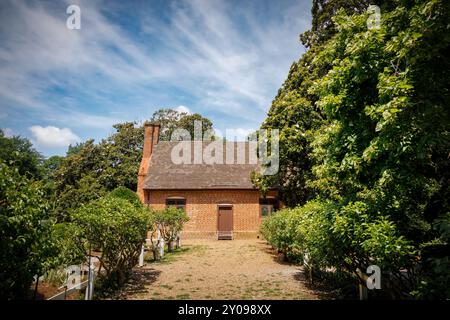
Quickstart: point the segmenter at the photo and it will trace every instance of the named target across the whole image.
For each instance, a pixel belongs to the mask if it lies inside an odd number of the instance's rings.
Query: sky
[[[94,138],[98,141],[114,132],[112,124],[128,121],[142,122],[149,119],[153,112],[161,108],[171,108],[191,113],[199,113],[211,120],[215,128],[223,133],[228,129],[240,138],[259,127],[265,118],[273,99],[286,77],[292,63],[305,51],[299,40],[299,34],[308,29],[311,21],[311,1],[273,0],[103,1],[84,0],[52,1],[34,1],[0,0],[0,126],[8,136],[19,135],[30,139],[37,150],[46,156],[65,154],[68,145]],[[70,15],[65,10],[73,4],[80,8],[80,29],[68,29],[66,23]]]

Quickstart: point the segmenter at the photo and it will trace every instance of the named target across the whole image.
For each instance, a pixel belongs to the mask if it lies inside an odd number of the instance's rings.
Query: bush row
[[[359,270],[365,273],[368,265],[376,265],[380,267],[382,274],[383,288],[393,297],[415,296],[421,297],[420,283],[427,277],[425,272],[429,270],[419,268],[418,252],[414,248],[409,241],[399,234],[394,223],[383,216],[374,218],[369,214],[367,205],[361,202],[350,203],[344,206],[339,206],[330,202],[316,200],[305,203],[306,205],[290,209],[282,209],[264,220],[261,226],[261,233],[270,244],[284,254],[287,259],[304,264],[307,269],[312,267],[319,272],[331,270],[337,274],[345,273],[352,276],[356,283],[365,284],[365,279],[360,278]],[[435,291],[442,297],[448,289],[444,283],[448,283],[448,273],[445,269],[446,261],[435,261],[443,271],[439,273],[441,284],[434,282]]]

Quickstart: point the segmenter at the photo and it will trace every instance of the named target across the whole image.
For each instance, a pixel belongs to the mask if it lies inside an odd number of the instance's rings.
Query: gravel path
[[[275,252],[262,240],[205,241],[185,240],[180,251],[168,255],[160,262],[150,262],[151,256],[144,267],[135,269],[132,280],[121,295],[122,299],[319,299],[318,293],[307,289],[301,268],[291,264],[280,262]]]

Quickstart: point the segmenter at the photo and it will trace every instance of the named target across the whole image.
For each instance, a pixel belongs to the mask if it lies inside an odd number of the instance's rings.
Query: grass
[[[167,252],[167,246],[166,246],[164,255],[160,260],[156,261],[153,259],[153,255],[152,252],[148,252],[145,257],[145,261],[148,263],[153,264],[168,264],[174,262],[176,259],[185,254],[198,254],[203,255],[207,249],[208,247],[205,245],[195,245],[191,246],[186,246],[179,248],[175,249],[171,252]]]
[[[181,294],[176,296],[176,299],[184,300],[186,299],[190,299],[190,295],[187,293],[185,294]]]
[[[161,284],[160,287],[162,288],[169,289],[169,290],[173,289],[173,286],[165,284]]]

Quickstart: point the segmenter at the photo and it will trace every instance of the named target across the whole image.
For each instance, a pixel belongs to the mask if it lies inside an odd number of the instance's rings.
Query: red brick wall
[[[219,204],[233,204],[233,234],[235,239],[242,238],[257,237],[261,220],[259,206],[260,193],[256,190],[198,190],[162,191],[146,191],[150,207],[157,209],[164,209],[167,197],[182,197],[186,199],[186,211],[190,219],[183,231],[182,238],[206,238],[217,239],[218,207]]]

